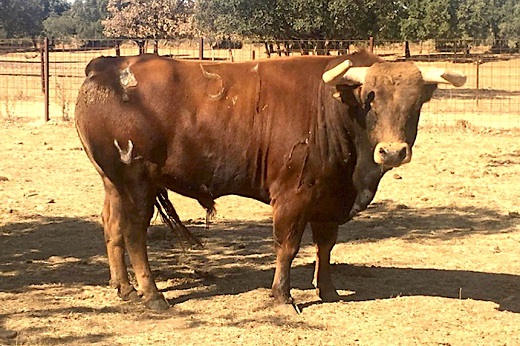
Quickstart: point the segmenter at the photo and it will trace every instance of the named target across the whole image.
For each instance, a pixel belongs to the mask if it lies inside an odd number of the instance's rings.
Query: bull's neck
[[[347,117],[346,107],[342,104],[337,104],[336,102],[330,103],[330,99],[327,95],[322,93],[318,101],[317,110],[315,117],[311,122],[309,131],[311,143],[315,146],[318,155],[323,165],[331,164],[336,165],[352,164],[355,159],[356,154],[352,139],[349,132],[348,125],[346,121]]]

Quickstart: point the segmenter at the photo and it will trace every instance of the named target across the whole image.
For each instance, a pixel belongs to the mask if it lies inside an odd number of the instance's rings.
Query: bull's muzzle
[[[381,142],[376,145],[374,152],[374,161],[379,164],[385,167],[397,167],[403,164],[407,163],[411,161],[411,150],[410,146],[406,143],[402,142]]]

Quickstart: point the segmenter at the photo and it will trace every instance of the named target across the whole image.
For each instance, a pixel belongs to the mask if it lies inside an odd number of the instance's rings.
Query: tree
[[[66,12],[60,16],[53,14],[50,15],[47,19],[43,21],[44,31],[47,36],[53,38],[60,38],[76,36],[78,23],[70,14],[70,12]]]
[[[492,18],[491,14],[493,9],[490,5],[490,1],[484,0],[468,0],[464,1],[461,1],[457,10],[458,25],[462,38],[487,39],[490,34],[491,22]]]
[[[89,39],[104,38],[102,21],[107,17],[107,11],[106,9],[108,0],[76,0],[70,9],[61,15],[52,15],[43,22],[46,35],[56,38],[71,37],[76,37],[82,39]]]
[[[405,14],[399,24],[400,28],[401,38],[408,40],[425,40],[435,38],[452,39],[460,37],[457,25],[456,8],[458,0],[407,0],[402,3],[405,9]]]
[[[43,21],[51,15],[59,15],[71,7],[65,0],[0,0],[0,32],[4,38],[29,37],[35,38],[43,33]]]
[[[520,2],[517,0],[507,0],[504,4],[501,9],[501,16],[503,19],[498,26],[499,26],[500,32],[503,37],[515,39],[517,42],[520,41]]]
[[[275,0],[258,1],[242,0],[196,0],[194,19],[195,26],[204,36],[225,36],[234,34],[255,39],[312,39],[327,40],[348,38],[353,39],[365,39],[371,35],[390,35],[392,24],[398,14],[398,3],[394,1],[385,2],[377,0],[354,1],[348,0],[295,0],[291,1]],[[378,14],[386,16],[379,21]]]
[[[70,11],[71,15],[77,22],[76,32],[78,37],[83,39],[104,38],[102,21],[108,17],[108,13],[107,8],[108,0],[76,0]]]
[[[0,3],[0,25],[6,38],[37,36],[40,32],[40,28],[38,22],[43,12],[43,6],[40,0],[2,0]]]
[[[189,35],[191,31],[190,19],[192,14],[193,4],[192,0],[109,0],[107,6],[108,18],[103,21],[104,28],[104,32],[107,37],[128,38],[143,38],[154,39],[169,38]]]
[[[195,29],[203,36],[221,38],[227,36],[235,36],[246,37],[256,39],[267,39],[289,37],[291,36],[291,26],[287,23],[292,17],[290,11],[289,2],[281,0],[249,1],[248,0],[197,0],[195,3],[193,20]]]
[[[371,0],[369,10],[371,15],[367,18],[369,21],[368,26],[371,27],[371,36],[372,36],[379,40],[401,40],[399,24],[406,13],[405,9],[401,1],[396,0],[392,1],[387,1]]]

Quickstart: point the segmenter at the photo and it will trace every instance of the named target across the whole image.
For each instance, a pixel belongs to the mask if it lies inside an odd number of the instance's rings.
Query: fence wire
[[[339,41],[320,41],[298,40],[255,42],[224,40],[215,42],[198,40],[167,40],[155,41],[133,40],[70,40],[66,41],[49,41],[49,118],[72,119],[74,112],[74,105],[78,90],[85,77],[84,70],[90,60],[100,56],[128,56],[146,52],[179,59],[199,59],[219,61],[242,61],[254,59],[276,59],[297,55],[336,55],[348,53],[361,46],[370,50],[388,60],[410,60],[421,66],[441,67],[459,70],[468,76],[468,82],[461,88],[440,85],[432,100],[423,107],[421,120],[422,124],[447,125],[461,122],[477,126],[508,128],[520,128],[520,54],[514,40],[493,43],[473,40],[457,41],[439,40],[415,43],[360,41],[345,40]],[[45,110],[44,55],[44,40],[0,40],[0,116],[10,118],[20,117],[43,119]]]

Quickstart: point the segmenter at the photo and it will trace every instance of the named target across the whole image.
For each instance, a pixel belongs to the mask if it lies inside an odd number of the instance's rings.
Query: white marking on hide
[[[205,70],[203,65],[201,64],[199,65],[202,71],[204,77],[210,80],[213,80],[220,81],[221,86],[221,90],[218,93],[214,94],[207,94],[209,98],[213,99],[214,100],[218,100],[222,98],[225,92],[225,89],[223,80],[221,76],[215,73],[211,73]]]
[[[135,75],[131,72],[129,65],[126,69],[120,71],[120,82],[123,88],[126,89],[137,86],[138,83],[136,77],[135,79]]]
[[[132,158],[133,144],[131,140],[128,140],[128,145],[126,150],[123,150],[120,146],[117,140],[115,138],[114,143],[114,144],[118,151],[119,152],[120,158],[123,163],[128,165],[132,163]]]
[[[136,77],[135,79],[135,75],[131,72],[129,65],[126,69],[120,71],[120,78],[119,76],[120,83],[123,88],[123,101],[129,101],[129,98],[126,90],[132,87],[136,87],[138,83]]]

